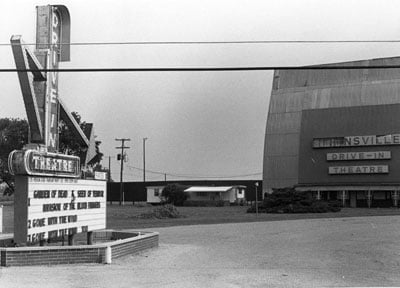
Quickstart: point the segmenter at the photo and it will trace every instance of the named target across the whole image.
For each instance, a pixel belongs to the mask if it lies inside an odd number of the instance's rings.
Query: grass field
[[[342,211],[335,213],[320,213],[298,214],[271,214],[259,213],[258,216],[254,213],[245,213],[249,206],[202,207],[177,207],[178,211],[183,217],[179,218],[159,219],[152,218],[150,219],[144,219],[137,216],[150,212],[158,206],[149,206],[141,207],[130,205],[120,206],[115,204],[113,205],[107,205],[107,229],[141,229],[146,228],[204,224],[234,223],[247,222],[270,221],[306,219],[331,218],[348,217],[375,216],[396,215],[400,215],[400,209],[392,208],[343,208]],[[13,207],[11,203],[7,203],[3,210],[3,216],[6,220],[3,224],[3,232],[11,233],[13,229]]]
[[[264,214],[246,213],[248,206],[203,207],[176,207],[182,216],[182,218],[160,219],[142,219],[137,216],[141,214],[150,212],[156,207],[140,207],[129,205],[122,206],[116,205],[107,205],[107,228],[114,229],[142,228],[163,227],[185,225],[207,224],[230,223],[246,222],[287,220],[304,219],[330,218],[347,217],[373,216],[400,215],[400,209],[390,208],[345,208],[341,211],[336,213],[321,213],[299,214]]]

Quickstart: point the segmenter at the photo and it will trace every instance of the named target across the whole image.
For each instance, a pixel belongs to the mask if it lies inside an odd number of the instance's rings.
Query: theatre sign
[[[81,179],[81,166],[86,166],[95,155],[94,137],[88,138],[60,99],[58,88],[59,77],[58,72],[59,62],[70,61],[70,18],[68,9],[62,5],[37,6],[36,49],[32,52],[22,41],[21,36],[15,35],[11,37],[11,44],[29,125],[30,141],[22,150],[16,150],[10,153],[8,163],[10,172],[15,175],[14,216],[14,242],[18,245],[32,244],[38,242],[42,243],[46,240],[68,236],[69,242],[73,242],[73,235],[82,232],[89,232],[106,228],[106,182],[93,180]],[[61,117],[80,143],[87,151],[83,158],[59,153],[59,147],[58,122]]]
[[[384,135],[375,135],[353,136],[338,137],[314,138],[312,142],[313,149],[332,148],[363,147],[389,146],[396,145],[400,145],[400,134],[388,134]],[[348,151],[328,153],[326,155],[326,159],[328,162],[351,161],[362,161],[391,160],[391,151],[384,151],[380,150],[376,151]],[[389,173],[389,165],[374,165],[354,165],[328,166],[328,175],[364,174],[385,174]]]
[[[106,181],[100,181],[79,179],[81,174],[79,157],[61,154],[40,152],[33,150],[16,150],[9,154],[9,164],[10,170],[16,177],[14,209],[14,242],[20,245],[31,244],[50,239],[55,239],[66,236],[71,237],[78,233],[104,229],[106,225]]]
[[[80,158],[76,156],[52,153],[49,152],[45,153],[34,150],[13,150],[9,156],[9,170],[14,175],[27,175],[46,176],[69,177],[80,177]]]
[[[389,171],[388,165],[364,165],[362,166],[334,166],[328,167],[329,173],[330,174],[379,174],[388,173]]]

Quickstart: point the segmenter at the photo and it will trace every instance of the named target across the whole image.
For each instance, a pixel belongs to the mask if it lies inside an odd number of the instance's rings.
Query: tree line
[[[25,144],[29,143],[29,126],[27,120],[16,118],[0,118],[0,183],[3,182],[7,183],[9,189],[5,189],[4,194],[13,194],[14,178],[9,172],[8,163],[8,155],[14,150],[21,150]],[[60,120],[59,127],[59,153],[78,156],[82,159],[83,158],[87,148],[83,147],[75,135],[62,120]],[[101,141],[95,141],[96,155],[89,163],[89,164],[94,171],[105,171],[105,170],[100,163],[103,157],[103,153],[100,150]],[[71,113],[83,131],[85,131],[87,124],[76,111]]]

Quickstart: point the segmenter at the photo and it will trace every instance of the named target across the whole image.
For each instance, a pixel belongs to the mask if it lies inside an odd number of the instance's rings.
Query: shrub
[[[152,211],[147,213],[143,213],[138,216],[138,218],[152,219],[153,218],[159,219],[174,218],[178,218],[183,217],[176,208],[175,206],[168,204],[166,204],[153,209]]]
[[[142,208],[147,207],[151,207],[152,205],[150,203],[144,202],[135,202],[134,205],[134,207]]]
[[[183,204],[183,206],[192,207],[215,207],[216,204],[215,201],[209,200],[186,200]]]
[[[258,212],[261,213],[266,213],[266,208],[262,206],[263,205],[259,203],[258,208]],[[247,209],[247,213],[256,213],[256,209],[255,205],[253,205]]]
[[[221,200],[216,200],[218,201],[212,200],[186,200],[185,202],[184,200],[183,206],[190,207],[222,207],[226,205],[227,205],[227,201]]]
[[[161,194],[163,198],[164,198],[166,203],[172,204],[178,206],[183,206],[183,204],[188,197],[188,196],[184,191],[187,187],[187,186],[176,184],[169,184],[163,189]]]
[[[341,209],[343,206],[343,205],[342,201],[338,200],[330,200],[332,201],[328,201],[330,207],[337,208]]]
[[[218,200],[217,202],[216,200],[215,206],[217,207],[221,207],[225,206],[225,201],[223,200]]]

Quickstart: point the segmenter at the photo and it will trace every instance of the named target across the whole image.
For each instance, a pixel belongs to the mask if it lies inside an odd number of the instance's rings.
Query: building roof
[[[183,191],[185,192],[226,192],[232,189],[235,186],[193,186],[189,188],[185,190]]]

